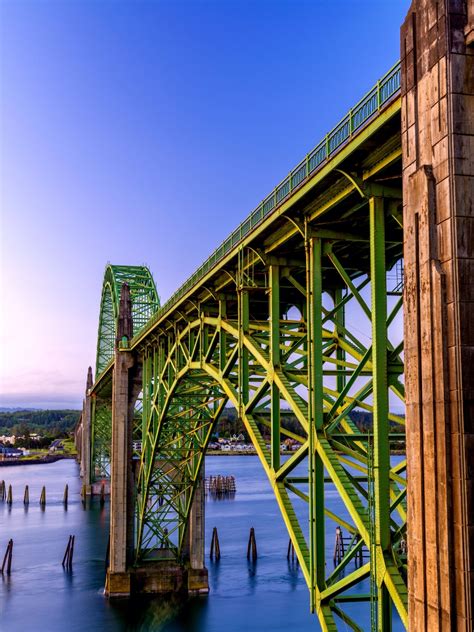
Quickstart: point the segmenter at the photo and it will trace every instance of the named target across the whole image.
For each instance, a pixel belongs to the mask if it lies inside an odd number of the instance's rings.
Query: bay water
[[[80,497],[81,482],[77,463],[72,460],[63,460],[52,464],[1,467],[0,476],[13,490],[13,505],[0,501],[0,555],[2,560],[8,540],[14,539],[12,573],[0,577],[0,630],[12,632],[108,631],[173,632],[255,632],[266,630],[274,632],[318,632],[320,628],[316,616],[309,613],[309,593],[300,568],[287,559],[288,535],[275,498],[258,458],[254,456],[208,456],[206,460],[206,475],[234,475],[238,492],[233,499],[214,500],[209,496],[206,501],[206,562],[209,572],[210,594],[204,597],[185,598],[174,596],[108,601],[103,594],[109,517],[107,501],[103,508],[96,498],[84,509]],[[71,533],[76,536],[72,571],[63,570],[61,563]],[[213,526],[218,529],[222,557],[218,563],[208,559]],[[255,529],[258,552],[257,563],[248,562],[246,556],[250,527]],[[335,490],[328,490],[327,504],[342,517],[347,515]],[[328,525],[327,552],[330,560],[334,545],[333,524]],[[368,611],[367,604],[353,604],[348,610],[360,621],[358,610]],[[22,504],[25,485],[29,485],[31,503],[26,507]],[[66,511],[62,502],[65,484],[69,484],[69,503]],[[46,506],[43,510],[39,504],[42,485],[46,486]],[[305,525],[305,502],[296,508]],[[400,622],[395,616],[394,631],[404,630]],[[367,631],[370,627],[368,615],[364,613]],[[359,590],[368,592],[368,583]],[[340,630],[349,629],[341,621]]]

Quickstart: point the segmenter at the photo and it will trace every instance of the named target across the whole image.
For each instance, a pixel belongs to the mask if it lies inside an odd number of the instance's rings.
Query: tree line
[[[0,435],[28,436],[34,433],[54,438],[65,435],[73,430],[79,419],[81,413],[77,410],[65,409],[67,410],[25,410],[0,412]]]

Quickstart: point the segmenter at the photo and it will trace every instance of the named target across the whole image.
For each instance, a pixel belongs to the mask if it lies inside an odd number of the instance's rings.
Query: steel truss
[[[323,630],[364,629],[390,631],[393,606],[407,626],[406,552],[406,460],[391,453],[404,438],[403,342],[401,332],[401,284],[390,277],[402,258],[401,193],[400,102],[397,98],[399,70],[397,65],[337,126],[151,318],[158,302],[152,281],[124,268],[108,267],[102,297],[97,362],[97,378],[91,394],[96,398],[92,452],[100,470],[109,459],[110,417],[99,427],[101,404],[111,399],[113,355],[120,283],[126,280],[133,293],[146,297],[133,308],[134,337],[125,346],[142,372],[143,386],[134,414],[134,438],[142,437],[135,452],[135,565],[158,559],[186,560],[189,550],[188,533],[194,495],[200,481],[206,448],[218,420],[227,405],[235,407],[254,446],[275,495],[309,589],[311,609],[316,613]],[[286,459],[280,455],[280,444],[286,438],[295,440],[300,446]],[[364,427],[354,422],[355,411],[368,413],[369,421]],[[286,411],[292,412],[297,422],[288,428]],[[333,554],[336,528],[340,538],[337,556]]]
[[[186,554],[186,532],[193,495],[213,427],[228,403],[237,409],[273,489],[310,592],[312,610],[317,613],[323,630],[336,630],[338,619],[354,630],[362,630],[355,620],[353,604],[366,603],[374,629],[389,630],[393,603],[405,625],[407,620],[406,564],[405,552],[406,500],[405,459],[391,465],[390,445],[402,437],[390,428],[404,426],[404,417],[390,410],[396,400],[404,401],[402,341],[390,342],[392,329],[400,320],[402,301],[400,287],[388,280],[386,261],[394,265],[393,244],[385,242],[385,221],[394,222],[382,197],[371,197],[364,211],[368,214],[368,259],[362,263],[346,254],[347,243],[321,238],[307,221],[302,228],[305,258],[298,262],[268,257],[249,248],[240,250],[235,276],[222,294],[209,293],[206,300],[180,313],[180,319],[163,323],[141,346],[143,369],[143,447],[138,472],[136,562],[141,563],[161,553],[179,560]],[[373,429],[363,433],[349,416],[355,408],[373,414]],[[336,525],[349,537],[342,556],[333,564],[334,536]],[[297,440],[301,446],[287,459],[280,458],[280,443],[285,437]],[[281,411],[289,408],[298,421],[298,431],[286,429]],[[328,498],[336,492],[345,507],[343,513],[334,511]]]

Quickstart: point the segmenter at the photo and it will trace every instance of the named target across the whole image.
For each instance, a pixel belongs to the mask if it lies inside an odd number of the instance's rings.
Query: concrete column
[[[78,421],[78,423],[74,431],[74,443],[77,453],[77,459],[80,465],[80,468],[82,468],[82,431],[83,430],[82,423],[82,411],[81,415]],[[82,469],[81,470],[80,474],[82,477]]]
[[[82,422],[82,434],[81,457],[81,475],[83,479],[83,483],[88,486],[90,485],[92,480],[91,465],[91,432],[92,410],[92,404],[90,390],[93,384],[92,369],[93,368],[89,367],[87,377],[85,396],[83,403]]]
[[[402,84],[402,123],[405,281],[405,371],[407,412],[409,629],[414,632],[446,630],[464,632],[473,629],[473,600],[474,524],[473,516],[474,434],[474,97],[473,0],[414,0],[401,30]]]
[[[208,572],[205,566],[205,562],[204,558],[205,554],[204,548],[205,544],[205,509],[204,478],[204,464],[199,475],[199,479],[189,517],[188,531],[189,553],[188,592],[192,594],[204,594],[209,592],[208,577]]]
[[[130,592],[130,575],[128,565],[131,553],[129,547],[134,545],[130,532],[131,521],[130,515],[133,511],[133,501],[131,497],[132,479],[131,455],[132,445],[131,437],[132,429],[132,418],[130,414],[130,389],[131,383],[130,370],[134,365],[133,355],[126,347],[132,334],[131,319],[131,303],[128,285],[124,284],[121,292],[117,338],[113,379],[112,398],[111,488],[110,493],[110,559],[106,582],[106,593],[110,596],[128,596]]]

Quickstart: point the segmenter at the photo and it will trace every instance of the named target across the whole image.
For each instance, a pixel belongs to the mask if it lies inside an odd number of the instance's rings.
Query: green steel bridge
[[[186,543],[186,530],[204,456],[216,422],[226,406],[234,406],[246,428],[275,495],[309,589],[310,605],[325,630],[336,630],[338,620],[355,630],[361,629],[345,611],[347,602],[364,602],[372,621],[391,619],[392,604],[407,624],[406,553],[406,460],[391,464],[390,447],[404,438],[403,342],[400,336],[402,296],[400,266],[402,260],[400,98],[400,66],[398,62],[257,207],[163,306],[148,268],[107,265],[101,303],[95,381],[90,390],[92,404],[91,425],[90,482],[110,476],[112,433],[112,388],[121,288],[128,284],[133,325],[132,339],[123,338],[117,344],[135,355],[140,365],[140,386],[134,390],[133,435],[137,464],[133,564],[146,564],[165,540],[168,554],[181,561]],[[331,550],[337,525],[351,538],[339,563],[334,567]],[[373,414],[373,430],[361,433],[349,415],[356,408]],[[336,489],[346,510],[338,516],[325,506],[325,491]],[[280,457],[280,443],[288,437],[297,440],[299,447],[287,460]],[[298,421],[298,432],[287,430],[281,420],[281,410],[290,409]],[[307,475],[295,476],[295,468],[305,462]]]
[[[473,542],[471,439],[468,417],[473,410],[472,333],[474,254],[472,211],[474,164],[472,159],[474,4],[450,1],[414,0],[402,29],[402,61],[394,66],[262,201],[163,306],[160,301],[148,268],[107,265],[102,292],[95,379],[89,369],[82,419],[76,436],[85,486],[111,479],[111,546],[106,591],[110,596],[163,591],[177,585],[179,571],[187,574],[183,584],[191,593],[208,591],[203,548],[203,464],[209,440],[225,407],[234,406],[247,431],[275,496],[308,587],[309,604],[323,630],[370,630],[390,631],[395,610],[403,624],[412,631],[472,630]],[[348,537],[343,552],[333,561],[336,526]],[[353,420],[355,410],[366,412],[373,422],[365,432]],[[280,444],[289,437],[299,446],[286,458],[281,458]],[[291,411],[297,423],[287,428],[285,411]],[[406,446],[407,458],[393,455],[394,449]],[[338,494],[338,514],[328,498]]]

